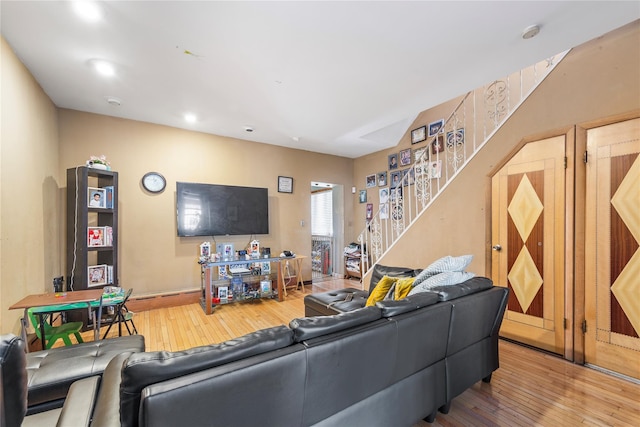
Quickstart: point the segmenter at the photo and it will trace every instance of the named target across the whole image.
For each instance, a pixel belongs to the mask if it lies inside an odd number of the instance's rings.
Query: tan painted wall
[[[59,225],[62,220],[61,212],[60,181],[58,173],[57,116],[56,108],[16,56],[4,38],[0,38],[0,120],[1,124],[0,151],[0,331],[17,333],[22,310],[9,311],[8,307],[26,295],[52,289],[52,277],[61,274],[60,237]]]
[[[321,154],[188,131],[164,126],[68,110],[60,110],[59,114],[61,166],[58,172],[64,174],[66,169],[84,163],[92,155],[106,155],[113,169],[119,173],[119,271],[121,287],[134,287],[136,296],[199,288],[200,284],[200,271],[197,262],[199,244],[211,238],[194,237],[180,238],[176,236],[175,188],[178,181],[264,187],[269,188],[270,222],[270,235],[258,236],[262,246],[270,247],[274,254],[288,248],[298,254],[310,256],[311,246],[310,219],[310,181],[320,181],[340,184],[350,189],[352,185],[352,159]],[[140,180],[147,171],[159,171],[167,180],[167,189],[159,195],[151,195],[143,191]],[[279,175],[294,177],[294,194],[277,193],[277,179]],[[246,247],[250,236],[235,236],[224,238],[217,236],[217,243],[232,242],[237,250]],[[311,280],[311,262],[308,258],[303,265],[304,280]],[[345,198],[345,215],[352,216],[352,202],[350,197]],[[354,233],[347,227],[347,234]]]
[[[380,264],[424,267],[437,258],[447,255],[474,254],[474,259],[468,270],[481,275],[489,274],[485,263],[490,255],[490,230],[487,223],[490,182],[489,175],[496,164],[508,156],[519,142],[537,135],[553,133],[561,134],[574,125],[640,109],[640,22],[635,22],[600,38],[575,48],[539,87],[536,91],[481,151],[425,214],[419,218],[405,237],[399,241],[393,251],[380,260]],[[378,170],[380,166],[370,167],[368,161],[374,155],[357,159],[353,170],[361,172],[353,177],[355,182],[364,182],[365,176]],[[414,123],[413,129],[443,116],[441,112],[429,110]]]

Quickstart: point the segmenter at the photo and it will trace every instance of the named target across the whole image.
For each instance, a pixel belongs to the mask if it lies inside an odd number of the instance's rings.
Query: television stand
[[[284,279],[282,261],[287,258],[273,258],[238,259],[226,261],[201,263],[201,286],[202,294],[200,300],[203,310],[207,315],[212,314],[217,306],[265,298],[277,298],[278,302],[284,300]],[[268,273],[261,270],[268,264]]]

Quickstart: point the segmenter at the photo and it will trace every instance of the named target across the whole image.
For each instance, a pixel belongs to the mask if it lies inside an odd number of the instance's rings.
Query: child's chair
[[[52,326],[45,319],[44,323],[44,330],[46,341],[44,348],[50,349],[58,339],[62,339],[65,345],[69,347],[72,343],[69,336],[72,334],[75,336],[78,343],[84,343],[80,332],[83,326],[83,322],[72,322],[64,323],[59,326]],[[40,329],[40,325],[36,317],[31,308],[27,310],[29,318],[35,330],[37,337],[42,341],[42,335]],[[49,315],[43,314],[45,316]]]

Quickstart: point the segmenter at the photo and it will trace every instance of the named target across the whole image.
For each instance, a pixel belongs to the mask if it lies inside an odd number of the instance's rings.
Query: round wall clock
[[[152,193],[160,193],[165,189],[166,185],[166,181],[163,175],[157,172],[147,172],[142,178],[142,184],[144,189]]]

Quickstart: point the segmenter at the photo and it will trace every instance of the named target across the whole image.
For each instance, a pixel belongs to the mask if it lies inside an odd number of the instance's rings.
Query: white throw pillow
[[[413,289],[409,292],[409,296],[422,292],[428,291],[436,287],[453,285],[461,283],[474,277],[475,273],[456,271],[450,271],[434,275],[425,279],[418,285],[413,287]]]
[[[414,287],[418,285],[428,278],[441,273],[448,272],[462,272],[471,262],[473,258],[473,255],[465,255],[457,257],[446,256],[435,261],[416,276],[414,283]]]

